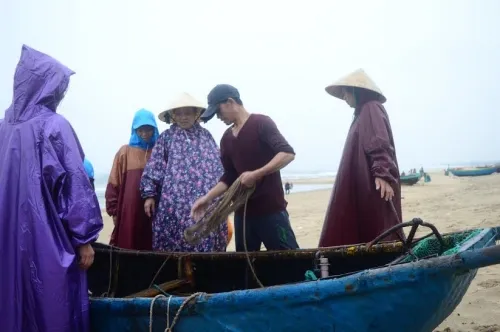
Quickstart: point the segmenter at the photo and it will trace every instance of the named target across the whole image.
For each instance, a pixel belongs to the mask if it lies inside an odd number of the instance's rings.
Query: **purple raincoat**
[[[88,305],[89,307],[86,273],[78,267],[77,247],[95,241],[103,225],[98,202],[84,169],[83,162],[83,153],[76,135],[68,121],[56,112],[57,106],[63,98],[73,72],[52,58],[24,45],[14,78],[14,96],[12,105],[6,110],[4,120],[0,125],[0,331],[19,332],[80,332],[89,330]]]

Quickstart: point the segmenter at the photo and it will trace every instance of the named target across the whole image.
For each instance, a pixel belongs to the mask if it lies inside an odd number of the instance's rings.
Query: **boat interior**
[[[249,259],[257,277],[264,286],[272,286],[306,281],[306,271],[311,271],[319,277],[319,257],[328,258],[329,275],[342,275],[385,265],[402,255],[403,247],[401,242],[378,244],[367,250],[365,245],[320,249],[308,249],[288,251],[263,251],[246,254],[233,252],[211,253],[162,253],[126,250],[98,243],[94,244],[95,256],[93,265],[88,271],[88,284],[93,296],[122,297],[147,297],[154,296],[162,292],[177,295],[185,295],[197,292],[215,293],[256,288],[260,287],[250,268]]]
[[[197,292],[215,293],[258,288],[260,282],[265,287],[309,281],[321,278],[321,258],[327,258],[328,278],[335,278],[365,270],[437,256],[448,250],[456,251],[462,243],[476,233],[472,231],[446,234],[438,237],[431,234],[412,241],[409,247],[399,241],[391,242],[380,242],[369,247],[364,244],[348,246],[284,251],[236,252],[201,253],[178,253],[137,251],[122,249],[98,243],[93,244],[95,252],[94,263],[88,271],[88,286],[92,297],[130,298],[135,297],[153,297],[159,294],[184,296]]]

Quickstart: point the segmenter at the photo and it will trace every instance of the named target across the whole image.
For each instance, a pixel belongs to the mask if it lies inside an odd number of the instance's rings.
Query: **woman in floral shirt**
[[[185,92],[165,111],[159,115],[159,119],[168,123],[172,126],[161,134],[146,165],[142,176],[140,188],[142,197],[146,200],[144,207],[147,215],[153,216],[153,250],[159,251],[196,252],[225,251],[227,243],[228,233],[227,224],[223,223],[218,230],[202,240],[198,245],[190,245],[184,238],[184,231],[195,223],[190,214],[191,207],[196,199],[205,195],[219,180],[223,172],[218,146],[209,131],[201,126],[199,122],[200,116],[205,109],[203,105]]]

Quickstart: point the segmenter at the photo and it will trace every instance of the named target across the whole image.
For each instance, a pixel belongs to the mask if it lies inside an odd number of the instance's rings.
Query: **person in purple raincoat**
[[[91,245],[97,238],[103,224],[97,198],[86,175],[83,164],[84,155],[76,135],[68,121],[55,112],[67,89],[72,71],[51,57],[23,44],[21,56],[14,75],[14,92],[12,105],[6,110],[4,120],[0,125],[0,325],[0,331],[11,332],[89,332],[89,302],[85,270],[92,264],[94,255]]]
[[[202,240],[196,245],[189,244],[184,237],[184,231],[195,223],[190,214],[191,206],[196,199],[206,194],[211,187],[215,185],[223,172],[219,149],[214,139],[208,130],[202,127],[199,122],[200,116],[205,109],[201,103],[185,92],[179,96],[170,106],[168,110],[161,113],[159,119],[168,123],[174,122],[170,128],[166,130],[160,135],[143,172],[140,185],[141,195],[145,201],[145,210],[147,215],[153,216],[153,251],[201,252],[226,251],[228,236],[228,223],[222,223],[217,230]]]

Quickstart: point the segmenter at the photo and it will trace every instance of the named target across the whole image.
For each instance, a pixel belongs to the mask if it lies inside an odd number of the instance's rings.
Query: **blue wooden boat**
[[[402,176],[400,176],[400,183],[403,185],[408,185],[410,186],[416,184],[421,178],[422,177],[420,173],[415,173],[417,174],[410,174]]]
[[[500,263],[500,246],[494,244],[499,237],[499,229],[487,228],[440,235],[433,226],[415,218],[412,222],[401,224],[386,232],[370,243],[351,246],[277,252],[258,252],[248,254],[256,275],[266,287],[258,288],[249,270],[246,253],[160,253],[138,252],[97,245],[94,264],[88,271],[89,288],[93,295],[90,306],[91,328],[92,332],[166,331],[167,326],[175,325],[171,331],[295,331],[376,332],[384,331],[431,332],[457,307],[479,268]],[[397,227],[412,226],[406,242],[379,242]],[[317,279],[318,257],[329,259],[329,277]],[[419,225],[431,227],[434,232],[429,236],[414,240],[415,231]]]
[[[481,176],[490,175],[496,172],[496,167],[490,167],[486,168],[482,168],[462,169],[449,169],[449,172],[455,176],[460,177],[468,177]]]

